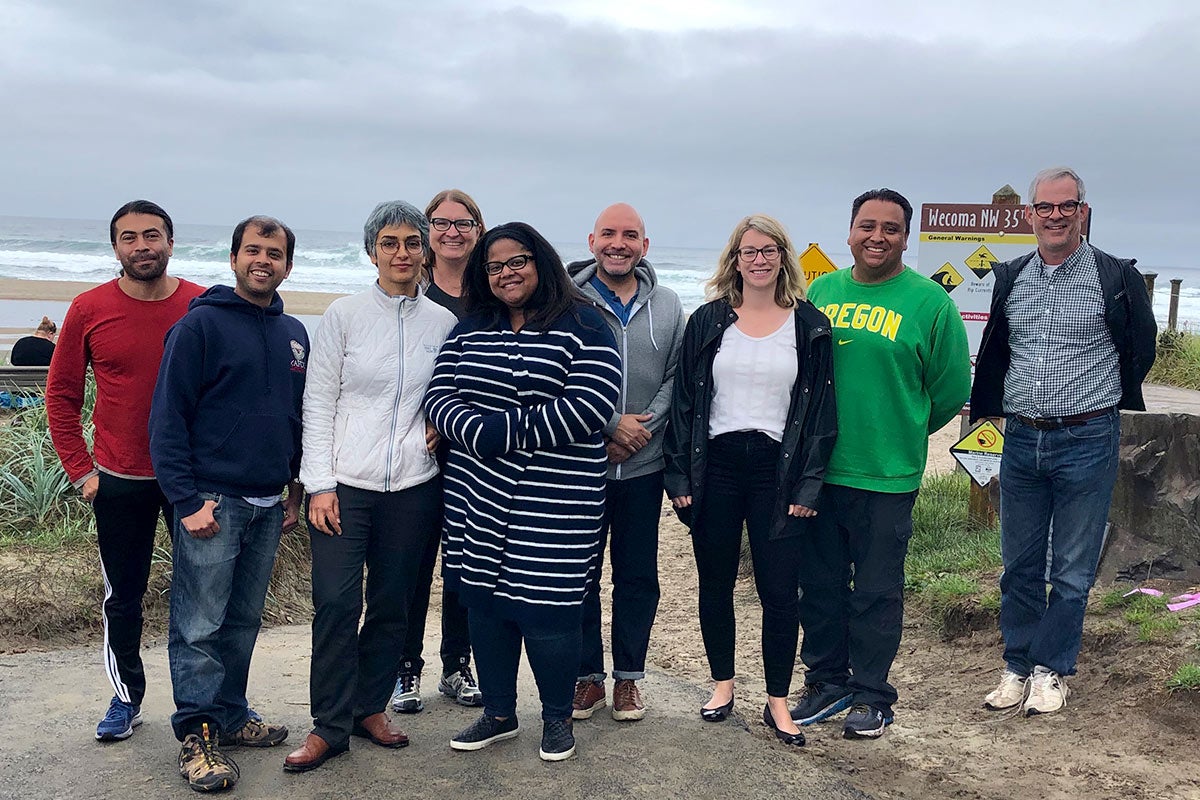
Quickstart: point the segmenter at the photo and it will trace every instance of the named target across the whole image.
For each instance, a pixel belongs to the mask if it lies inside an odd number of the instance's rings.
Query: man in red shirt
[[[166,211],[152,202],[137,199],[119,208],[110,222],[110,240],[122,270],[117,278],[77,296],[66,314],[47,378],[46,405],[54,446],[70,480],[93,506],[105,593],[102,614],[104,633],[104,664],[115,694],[95,736],[100,741],[127,739],[141,722],[140,705],[146,688],[139,650],[142,627],[142,599],[147,586],[153,544],[160,511],[171,525],[172,512],[155,479],[149,451],[148,418],[167,330],[186,313],[190,301],[204,290],[201,286],[165,273],[173,248],[173,224]],[[91,366],[96,386],[93,450],[89,453],[82,422],[87,367]]]

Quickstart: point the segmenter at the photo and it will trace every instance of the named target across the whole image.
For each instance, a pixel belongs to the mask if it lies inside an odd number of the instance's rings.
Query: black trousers
[[[408,610],[408,629],[400,660],[399,675],[420,675],[425,664],[422,654],[432,581],[441,540],[440,524],[426,544],[411,605]],[[466,608],[460,604],[458,592],[450,589],[443,583],[442,599],[440,656],[442,663],[442,675],[447,676],[470,664],[471,642]]]
[[[713,680],[733,679],[735,628],[733,592],[738,571],[743,525],[748,533],[756,586],[762,609],[762,656],[768,695],[782,698],[788,695],[795,663],[799,624],[796,586],[799,572],[798,537],[769,539],[771,520],[776,501],[776,469],[780,444],[761,432],[734,432],[715,437],[709,443],[704,497],[693,526],[693,546],[699,577],[699,612],[702,634]]]
[[[918,492],[891,494],[826,484],[822,491],[820,511],[808,536],[801,537],[800,613],[804,634],[801,657],[807,669],[806,684],[830,683],[851,689],[856,704],[865,703],[889,714],[898,694],[887,678],[902,639],[904,563],[912,530],[912,511]]]
[[[105,591],[102,613],[104,636],[104,665],[115,694],[121,701],[139,706],[145,694],[146,682],[140,652],[140,641],[143,625],[143,599],[147,586],[156,530],[161,513],[171,526],[174,512],[154,479],[140,480],[122,478],[100,472],[99,487],[92,504],[97,530],[97,539]]]
[[[570,719],[575,681],[575,666],[578,662],[580,647],[580,626],[567,619],[566,624],[522,623],[497,616],[482,608],[471,608],[469,614],[485,714],[495,717],[510,717],[516,714],[518,668],[523,644],[538,689],[544,722]]]
[[[659,471],[643,476],[606,483],[606,510],[601,532],[600,553],[596,580],[590,583],[584,599],[582,636],[583,646],[578,675],[579,679],[603,680],[605,676],[603,651],[599,578],[603,568],[605,541],[610,542],[612,583],[612,661],[614,679],[644,679],[647,650],[660,596],[657,565],[658,549],[658,529],[663,497],[663,472]]]
[[[347,742],[354,722],[384,710],[390,697],[407,628],[407,616],[426,542],[442,524],[441,477],[437,477],[420,485],[396,492],[376,492],[341,485],[337,486],[342,535],[329,537],[310,526],[314,613],[310,695],[315,733],[334,747]],[[366,616],[360,631],[359,624],[364,602],[363,573],[366,566]]]

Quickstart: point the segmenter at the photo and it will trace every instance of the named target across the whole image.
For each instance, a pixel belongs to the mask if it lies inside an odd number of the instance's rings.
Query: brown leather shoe
[[[612,716],[615,721],[634,721],[643,719],[645,715],[645,708],[635,681],[630,679],[620,679],[615,682],[613,695]]]
[[[582,680],[576,682],[572,708],[572,719],[581,720],[590,718],[596,709],[603,708],[606,704],[605,686],[603,682],[596,682],[589,680]]]
[[[379,746],[389,748],[401,748],[409,745],[409,738],[406,733],[392,725],[384,712],[378,712],[363,719],[353,727],[352,734],[367,738]]]
[[[314,733],[309,733],[303,745],[285,758],[283,769],[286,772],[305,772],[318,768],[329,759],[348,751],[349,747],[347,743],[335,748],[330,746],[324,739]]]

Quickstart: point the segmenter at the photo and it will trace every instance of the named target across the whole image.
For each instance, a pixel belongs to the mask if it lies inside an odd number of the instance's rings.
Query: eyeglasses
[[[451,220],[444,218],[433,218],[429,222],[435,230],[442,231],[448,231],[453,226],[458,231],[462,233],[468,233],[479,224],[473,219],[468,218]]]
[[[737,252],[739,259],[745,262],[753,262],[760,252],[767,261],[772,260],[780,255],[783,249],[778,246],[774,245],[769,245],[761,248],[747,247],[740,248]]]
[[[522,270],[531,262],[535,259],[530,255],[517,255],[503,262],[497,261],[484,263],[484,269],[488,275],[496,275],[502,272],[505,267],[507,267],[514,272]]]
[[[400,248],[401,243],[398,239],[392,238],[385,238],[377,243],[377,249],[387,255],[395,255]],[[420,238],[415,237],[404,240],[403,245],[404,249],[411,255],[416,255],[421,254],[424,248]]]
[[[1057,204],[1046,202],[1036,203],[1031,206],[1036,215],[1042,218],[1047,218],[1051,216],[1056,208],[1057,208],[1064,217],[1069,217],[1074,215],[1084,203],[1074,200],[1070,200]]]

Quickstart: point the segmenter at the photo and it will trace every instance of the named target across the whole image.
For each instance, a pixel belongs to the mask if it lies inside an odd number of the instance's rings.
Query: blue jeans
[[[173,533],[173,570],[170,601],[169,660],[176,710],[170,722],[180,742],[187,734],[197,732],[205,721],[218,732],[232,733],[244,726],[249,714],[246,691],[249,668],[281,532],[283,511],[281,503],[264,509],[239,498],[201,492],[202,499],[217,501],[213,514],[221,530],[211,538],[201,539],[189,535],[176,515]]]
[[[1074,675],[1088,593],[1094,581],[1117,472],[1120,422],[1117,410],[1076,425],[1053,430],[1039,430],[1008,416],[1001,468],[1001,547],[1004,570],[1000,580],[1001,596],[1000,628],[1005,642],[1004,658],[1010,670],[1025,677],[1038,665],[1064,675]],[[1053,544],[1050,565],[1050,591],[1047,597],[1045,578],[1049,533],[1053,523]]]
[[[523,644],[540,695],[543,721],[558,721],[570,718],[581,643],[581,630],[578,624],[561,629],[528,623],[523,624],[492,615],[489,611],[471,607],[468,611],[470,631],[484,704],[484,714],[505,719],[516,714],[518,668]]]

